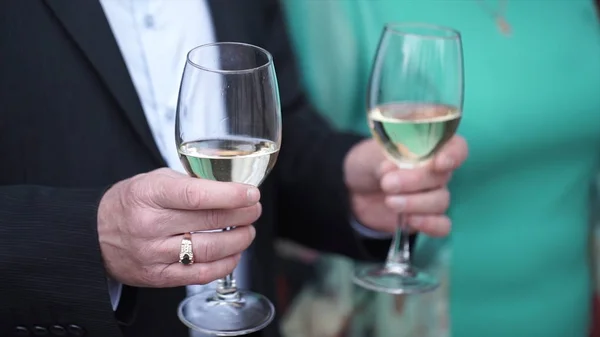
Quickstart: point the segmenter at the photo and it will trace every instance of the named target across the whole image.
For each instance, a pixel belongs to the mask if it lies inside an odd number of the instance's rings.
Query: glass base
[[[433,277],[411,266],[399,266],[392,268],[381,266],[366,266],[357,268],[353,279],[354,283],[362,287],[370,290],[392,294],[410,294],[423,293],[435,290],[439,286],[439,282]]]
[[[208,290],[189,297],[180,303],[178,310],[178,316],[182,322],[192,330],[218,336],[235,336],[248,334],[262,329],[272,322],[275,315],[275,310],[273,304],[264,296],[250,291],[240,290],[234,295],[230,295],[226,298],[217,296],[215,290]]]

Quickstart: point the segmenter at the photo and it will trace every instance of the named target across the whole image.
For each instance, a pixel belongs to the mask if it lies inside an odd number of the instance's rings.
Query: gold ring
[[[182,240],[180,250],[179,258],[179,262],[184,265],[190,265],[194,263],[194,260],[192,248],[192,237],[191,233],[185,233]]]

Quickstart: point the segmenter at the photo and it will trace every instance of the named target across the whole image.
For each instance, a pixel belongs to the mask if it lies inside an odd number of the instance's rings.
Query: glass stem
[[[398,220],[398,227],[393,238],[388,254],[385,265],[386,269],[397,272],[406,272],[410,267],[411,258],[410,231],[404,215],[400,214]]]
[[[232,271],[232,273],[223,278],[218,280],[216,290],[217,295],[219,299],[224,300],[235,300],[239,299],[239,295],[234,276]],[[233,227],[228,227],[223,230],[226,231],[233,229]]]

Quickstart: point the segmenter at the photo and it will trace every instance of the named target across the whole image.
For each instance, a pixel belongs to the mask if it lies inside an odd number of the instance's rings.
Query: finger
[[[381,193],[375,193],[373,194],[354,194],[351,199],[353,214],[360,223],[376,231],[393,233],[397,227],[398,214],[385,205],[385,200],[386,196]]]
[[[193,233],[191,240],[193,245],[192,250],[193,256],[195,263],[202,263],[218,261],[226,257],[241,253],[249,247],[255,237],[256,232],[253,226],[249,225],[247,226],[241,226],[231,230],[218,232],[198,233]],[[165,240],[158,245],[156,253],[158,257],[158,262],[163,263],[172,263],[179,260],[180,247],[183,235],[176,235]]]
[[[444,236],[448,235],[450,231],[451,227],[451,221],[447,216],[443,215],[411,215],[408,220],[409,226],[415,230],[431,236],[437,237]]]
[[[459,167],[466,159],[468,155],[468,147],[466,142],[464,138],[459,136],[453,136],[444,146],[436,156],[434,160],[433,170],[439,172],[448,172],[453,170]]]
[[[390,172],[398,169],[398,166],[394,163],[388,160],[384,160],[380,165],[378,172],[377,178],[381,179],[380,178],[382,177],[386,174]]]
[[[138,184],[144,184],[149,193],[150,200],[156,205],[163,208],[191,210],[210,209],[230,209],[250,206],[256,204],[260,198],[260,193],[257,188],[249,185],[224,182],[219,182],[203,179],[187,177],[174,177],[163,174],[155,174],[153,179],[146,179]]]
[[[241,254],[233,255],[220,260],[206,263],[196,263],[189,265],[184,265],[178,262],[167,265],[160,273],[159,278],[157,282],[159,287],[174,287],[192,285],[203,285],[224,277],[232,273],[241,258]]]
[[[195,211],[183,210],[165,210],[164,218],[160,220],[160,225],[154,230],[150,228],[148,230],[149,237],[162,237],[174,235],[187,232],[206,231],[223,229],[229,227],[242,226],[254,223],[259,219],[262,211],[262,205],[258,203],[252,206],[234,209],[215,209]]]
[[[383,176],[380,183],[380,186],[383,192],[387,194],[397,194],[412,193],[437,188],[445,185],[450,180],[451,173],[438,173],[426,168],[420,168],[418,169],[406,170],[398,169],[388,173]]]
[[[387,196],[385,202],[388,207],[397,212],[413,214],[443,214],[447,209],[450,203],[450,192],[445,188],[441,188],[420,193],[400,195],[395,195]]]

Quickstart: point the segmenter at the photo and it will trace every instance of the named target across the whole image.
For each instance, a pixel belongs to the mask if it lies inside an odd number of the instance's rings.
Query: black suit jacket
[[[184,288],[164,289],[125,288],[117,314],[112,310],[96,231],[97,207],[104,191],[115,182],[166,165],[155,145],[135,90],[100,4],[92,0],[2,0],[0,7],[0,336],[30,332],[43,333],[47,330],[58,335],[66,329],[73,335],[84,333],[90,337],[133,336],[158,337],[187,336],[187,331],[176,317],[176,305],[185,296]],[[209,0],[218,40],[246,42],[264,47],[273,54],[280,87],[283,116],[283,144],[276,168],[262,186],[263,215],[256,225],[257,236],[253,245],[252,287],[275,301],[274,265],[272,240],[276,237],[285,237],[318,249],[358,257],[365,254],[347,222],[350,213],[342,170],[343,157],[359,137],[335,132],[314,112],[302,91],[277,0]],[[278,335],[276,322],[260,333],[269,336]]]

